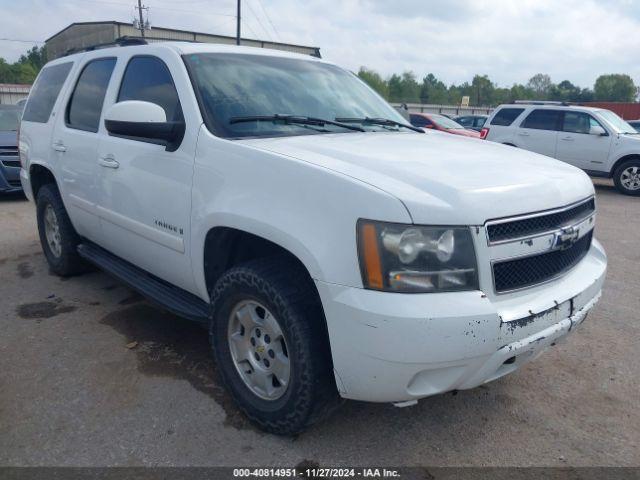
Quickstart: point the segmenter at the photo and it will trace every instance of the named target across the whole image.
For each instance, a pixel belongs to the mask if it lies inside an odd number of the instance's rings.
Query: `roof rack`
[[[66,51],[63,56],[66,56],[77,53],[90,51],[117,46],[124,47],[129,46],[148,45],[150,40],[152,42],[159,41],[164,41],[196,43],[201,43],[191,40],[187,40],[152,37],[148,38],[132,36],[123,36],[116,39],[112,42],[97,44],[81,48],[73,48]]]
[[[563,101],[553,101],[531,100],[516,100],[512,103],[519,104],[544,105],[546,105],[570,106],[571,104],[569,102]]]

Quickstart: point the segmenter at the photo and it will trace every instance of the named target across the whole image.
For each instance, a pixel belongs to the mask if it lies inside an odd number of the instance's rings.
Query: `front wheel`
[[[640,196],[640,159],[633,159],[622,163],[615,171],[613,177],[616,188],[622,193],[627,195]]]
[[[322,309],[312,282],[301,268],[280,259],[262,259],[231,269],[220,278],[211,293],[212,302],[210,334],[215,357],[224,383],[243,412],[262,429],[276,434],[291,435],[299,433],[329,413],[338,402]]]

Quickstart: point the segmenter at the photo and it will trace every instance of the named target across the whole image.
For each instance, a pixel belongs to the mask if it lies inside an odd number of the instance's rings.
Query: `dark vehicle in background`
[[[480,134],[472,130],[469,130],[455,121],[441,114],[425,113],[410,113],[410,121],[413,126],[425,129],[430,129],[437,130],[453,134],[458,135],[476,138],[480,138]]]
[[[489,115],[465,115],[463,116],[459,116],[452,119],[455,121],[467,129],[468,129],[480,132],[486,121]]]
[[[0,194],[18,192],[22,191],[20,179],[20,163],[18,149],[17,132],[22,112],[22,107],[14,105],[0,105]]]
[[[633,127],[636,131],[640,133],[640,119],[638,120],[630,120],[626,122]]]

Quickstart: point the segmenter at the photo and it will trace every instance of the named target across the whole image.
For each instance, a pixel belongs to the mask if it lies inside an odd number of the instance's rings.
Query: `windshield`
[[[433,121],[441,127],[449,129],[464,129],[464,127],[455,121],[445,116],[437,114],[431,114],[430,116]]]
[[[230,119],[251,116],[291,115],[299,117],[310,117],[334,121],[338,118],[384,118],[407,124],[406,120],[393,108],[354,75],[338,67],[317,61],[261,55],[214,53],[184,55],[208,127],[215,134],[226,138],[297,135],[325,133],[353,133],[355,131],[327,124],[321,126],[289,122],[249,121],[231,123]],[[397,130],[396,126],[366,124],[362,127],[368,130]]]
[[[0,106],[0,131],[17,131],[20,119],[21,113],[21,109],[14,107],[6,107],[4,108]]]
[[[616,133],[622,133],[637,134],[638,132],[628,123],[612,111],[606,110],[602,110],[598,112],[601,117],[614,129]]]

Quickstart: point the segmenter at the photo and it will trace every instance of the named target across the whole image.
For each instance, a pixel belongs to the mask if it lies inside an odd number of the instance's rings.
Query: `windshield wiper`
[[[362,127],[325,119],[313,117],[282,114],[274,114],[276,115],[258,116],[243,116],[230,118],[229,123],[231,124],[256,121],[262,121],[281,122],[285,124],[314,125],[319,126],[332,125],[355,131],[364,132],[366,131]]]
[[[363,125],[373,125],[390,126],[403,127],[415,131],[419,133],[424,133],[424,131],[417,127],[393,120],[384,118],[374,118],[370,117],[358,118],[352,118],[342,117],[340,118],[336,118],[336,121],[340,122],[349,123],[359,123]]]

